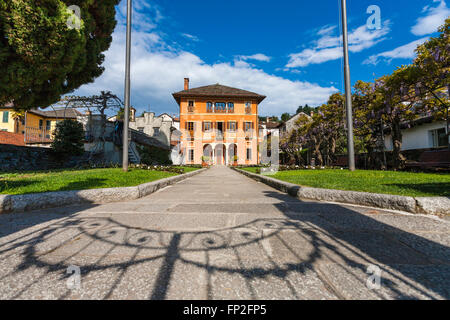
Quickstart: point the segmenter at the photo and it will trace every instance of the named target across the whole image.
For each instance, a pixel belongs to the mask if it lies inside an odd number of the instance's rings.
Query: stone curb
[[[88,203],[97,204],[134,200],[151,194],[162,188],[176,183],[205,171],[208,169],[204,168],[183,174],[132,187],[109,188],[74,191],[66,191],[39,193],[20,195],[0,195],[0,214],[5,213],[14,213],[42,209],[59,207],[69,205],[84,204]]]
[[[266,184],[299,199],[304,199],[326,201],[360,205],[385,209],[399,210],[414,213],[434,214],[437,215],[441,214],[450,215],[450,198],[444,197],[414,197],[372,193],[364,192],[347,191],[339,190],[304,187],[286,182],[259,174],[255,174],[244,170],[233,168],[234,170],[251,178]]]

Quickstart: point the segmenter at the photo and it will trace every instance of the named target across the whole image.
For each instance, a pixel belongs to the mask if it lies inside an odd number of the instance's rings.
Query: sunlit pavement
[[[0,299],[412,299],[450,299],[450,221],[433,217],[417,216],[373,209],[317,202],[301,202],[225,167],[216,167],[137,201],[78,207],[68,207],[29,213],[0,215]],[[77,278],[78,267],[82,275]]]

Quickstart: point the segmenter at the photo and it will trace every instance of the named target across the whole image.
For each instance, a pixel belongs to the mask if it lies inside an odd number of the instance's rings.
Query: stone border
[[[244,170],[233,168],[236,171],[258,181],[266,184],[299,199],[304,199],[326,201],[360,205],[385,209],[399,210],[413,213],[443,215],[450,215],[450,198],[444,197],[414,197],[372,193],[364,192],[348,191],[305,187],[283,181],[259,174],[252,173]]]
[[[149,195],[164,187],[177,183],[207,170],[207,167],[183,174],[167,178],[162,179],[132,187],[109,188],[74,191],[67,191],[38,193],[19,195],[0,195],[0,214],[22,212],[41,209],[52,208],[70,205],[83,204],[100,204],[114,202],[133,200]]]

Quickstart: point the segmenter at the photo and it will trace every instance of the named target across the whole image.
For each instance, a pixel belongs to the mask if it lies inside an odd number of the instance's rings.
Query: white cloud
[[[198,37],[187,33],[183,33],[182,36],[186,38],[195,42],[196,42],[200,41]]]
[[[450,16],[450,10],[447,6],[445,0],[435,0],[432,2],[439,2],[439,6],[435,7],[428,6],[424,7],[423,11],[426,15],[417,19],[416,24],[411,28],[411,32],[415,35],[420,36],[431,34],[438,31],[437,30],[440,26],[444,24],[446,18]]]
[[[334,31],[337,27],[338,26],[325,26],[321,28],[317,33],[319,35],[327,35],[333,33]]]
[[[172,113],[178,113],[178,107],[171,94],[183,89],[183,78],[187,77],[191,78],[191,87],[213,84],[218,83],[256,92],[267,96],[260,109],[260,114],[264,115],[279,114],[286,112],[294,113],[299,104],[317,105],[325,102],[331,94],[338,91],[335,87],[324,87],[304,81],[294,81],[266,73],[243,60],[210,64],[205,63],[200,57],[184,50],[175,49],[164,40],[164,36],[158,33],[156,29],[149,27],[149,32],[133,31],[132,64],[132,103],[139,111],[148,110],[149,104],[152,111],[159,113],[165,112]],[[97,94],[102,90],[109,90],[123,98],[125,49],[125,27],[122,20],[113,35],[113,42],[111,48],[106,54],[104,74],[92,84],[85,85],[78,90],[76,94],[83,95]],[[139,16],[144,21],[135,21],[146,27],[150,25],[149,18],[143,14]],[[265,61],[270,57],[260,54],[247,57],[256,60]],[[117,19],[123,19],[119,13]]]
[[[329,61],[340,59],[343,55],[343,49],[341,43],[341,36],[333,36],[331,35],[337,27],[325,27],[318,31],[318,33],[321,37],[314,43],[313,48],[304,49],[302,52],[289,55],[290,59],[286,67],[289,68],[305,67],[311,64],[320,64]],[[349,50],[352,52],[360,52],[374,46],[378,43],[386,39],[385,37],[390,31],[390,21],[386,20],[382,28],[378,30],[369,30],[366,25],[360,26],[348,35],[349,43]]]
[[[270,62],[271,59],[272,58],[264,54],[260,53],[257,54],[245,56],[244,55],[238,56],[238,58],[245,61],[248,60],[254,60],[264,62]]]
[[[399,58],[407,59],[411,59],[415,57],[415,50],[418,45],[422,44],[430,38],[426,37],[421,39],[420,39],[399,47],[393,50],[384,52],[376,55],[371,56],[362,63],[367,64],[371,64],[375,65],[379,63],[380,59],[383,59],[389,62],[394,59],[401,59]]]

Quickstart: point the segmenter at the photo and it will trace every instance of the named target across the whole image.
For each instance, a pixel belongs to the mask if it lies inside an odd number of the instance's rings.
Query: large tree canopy
[[[108,49],[112,40],[111,35],[116,25],[115,14],[115,6],[121,0],[0,0],[0,70],[0,105],[10,102],[14,102],[15,108],[24,110],[37,107],[45,107],[58,101],[61,96],[78,88],[82,85],[91,82],[103,72],[104,51]],[[73,5],[78,6],[81,10],[80,28],[71,28],[67,21],[73,21],[74,16],[67,8]]]

